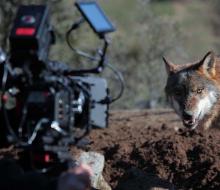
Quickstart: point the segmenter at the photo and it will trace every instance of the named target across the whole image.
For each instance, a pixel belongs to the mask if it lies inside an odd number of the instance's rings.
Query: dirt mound
[[[182,189],[180,188],[188,189],[192,188],[193,189],[211,189],[215,188],[220,187],[220,161],[219,152],[220,148],[219,137],[220,134],[218,130],[218,135],[216,135],[216,131],[209,132],[205,134],[201,132],[185,132],[177,133],[164,130],[163,131],[166,135],[159,134],[161,130],[156,132],[158,134],[156,138],[146,142],[141,146],[136,148],[135,155],[137,155],[138,160],[142,159],[144,162],[144,165],[138,165],[148,173],[153,171],[153,173],[157,174],[160,178],[168,180],[174,184],[177,189]]]
[[[149,189],[152,187],[162,187],[170,189],[220,189],[220,130],[216,129],[212,129],[208,131],[193,131],[177,130],[181,125],[175,114],[169,110],[155,110],[157,111],[114,112],[111,116],[109,129],[103,130],[93,130],[90,136],[91,143],[87,150],[95,150],[104,154],[106,159],[106,165],[104,173],[106,179],[114,189],[123,189],[130,190]]]

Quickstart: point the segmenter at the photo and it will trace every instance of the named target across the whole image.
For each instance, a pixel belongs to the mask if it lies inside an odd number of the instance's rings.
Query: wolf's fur
[[[214,124],[216,125],[218,120],[220,117],[220,58],[216,57],[213,52],[208,52],[203,59],[194,63],[190,63],[182,65],[176,65],[170,62],[163,58],[166,68],[168,75],[167,83],[165,89],[168,100],[177,113],[181,118],[185,126],[191,129],[195,129],[197,126],[201,126],[206,129]]]

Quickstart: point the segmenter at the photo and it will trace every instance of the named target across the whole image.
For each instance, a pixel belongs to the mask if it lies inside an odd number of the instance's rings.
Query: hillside
[[[108,60],[122,72],[126,83],[124,96],[111,108],[120,109],[127,109],[157,107],[163,107],[167,105],[163,94],[164,82],[166,78],[166,74],[161,56],[165,56],[170,60],[177,64],[198,60],[204,56],[208,51],[212,50],[219,54],[220,40],[219,30],[220,26],[219,21],[219,15],[220,13],[218,0],[209,1],[197,0],[192,1],[186,0],[124,0],[116,1],[98,0],[104,10],[118,30],[109,36],[112,40],[108,53],[109,57]],[[28,4],[35,3],[46,3],[50,4],[52,14],[51,21],[54,27],[56,35],[56,44],[51,47],[50,59],[57,60],[67,63],[74,68],[87,67],[93,66],[92,63],[80,64],[82,60],[71,51],[67,45],[65,39],[65,34],[73,22],[77,20],[80,16],[74,5],[74,1],[65,0],[59,1],[49,0],[45,1],[41,0],[2,0],[0,4],[0,46],[7,50],[7,39],[13,20],[16,11],[20,3]],[[87,24],[84,24],[78,32],[72,33],[71,38],[72,45],[86,51],[93,52],[100,44],[97,38]],[[117,94],[117,82],[111,72],[107,68],[102,76],[108,79],[110,89],[113,94]]]

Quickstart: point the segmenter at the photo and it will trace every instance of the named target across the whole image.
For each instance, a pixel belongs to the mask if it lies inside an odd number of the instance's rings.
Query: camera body
[[[23,63],[24,59],[29,58],[36,59],[43,62],[47,61],[49,49],[51,45],[55,42],[55,38],[49,18],[49,10],[48,6],[40,5],[23,5],[18,8],[17,14],[15,18],[14,23],[9,36],[10,45],[10,49],[11,59],[13,63],[13,66],[20,66],[25,63]]]
[[[103,63],[104,54],[102,54],[99,62],[99,68],[83,71],[71,70],[71,68],[59,61],[51,61],[47,58],[50,47],[55,41],[55,36],[49,21],[49,11],[48,6],[40,5],[22,5],[18,10],[9,38],[10,46],[10,52],[9,56],[2,60],[0,66],[0,75],[2,79],[1,89],[0,114],[0,119],[1,123],[0,130],[0,145],[4,146],[9,144],[13,144],[17,147],[25,151],[30,157],[28,165],[36,169],[44,169],[59,163],[67,161],[71,157],[68,153],[69,146],[75,144],[80,140],[93,128],[106,128],[108,124],[108,117],[109,99],[108,88],[106,79],[94,76],[95,71],[101,71],[100,67],[100,63]]]

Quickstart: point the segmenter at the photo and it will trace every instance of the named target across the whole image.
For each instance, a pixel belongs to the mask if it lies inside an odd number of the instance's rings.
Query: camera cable
[[[125,86],[124,78],[123,77],[121,72],[116,69],[113,65],[109,63],[105,63],[105,64],[114,74],[116,80],[119,81],[120,85],[120,90],[118,94],[113,98],[110,99],[109,104],[110,104],[118,100],[119,99],[120,99],[124,92]]]
[[[5,100],[4,102],[3,98],[5,94],[6,89],[6,85],[8,77],[9,70],[7,62],[4,63],[4,68],[2,80],[2,95],[1,100],[2,104],[2,108],[5,121],[5,124],[9,134],[10,135],[6,138],[12,138],[7,140],[12,141],[18,142],[18,138],[11,126],[10,123],[8,116],[8,115],[5,105]]]
[[[91,55],[80,50],[75,48],[71,45],[70,38],[70,34],[71,34],[73,30],[75,30],[80,27],[80,26],[85,20],[82,18],[80,18],[77,22],[73,23],[69,30],[66,33],[66,40],[67,44],[72,51],[77,52],[75,53],[86,58],[90,60],[91,61],[99,61],[99,59],[98,58]]]
[[[42,128],[42,124],[50,122],[49,121],[49,120],[45,118],[41,118],[43,119],[40,119],[37,123],[31,136],[28,140],[27,142],[29,146],[30,145],[31,145],[35,139],[37,135],[39,130]]]

